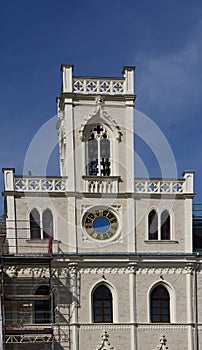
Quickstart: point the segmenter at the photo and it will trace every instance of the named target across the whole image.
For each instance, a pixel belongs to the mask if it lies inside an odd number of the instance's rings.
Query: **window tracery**
[[[111,172],[110,148],[110,143],[109,136],[107,130],[108,129],[101,124],[95,124],[91,129],[88,135],[89,135],[87,139],[86,145],[87,147],[87,175],[98,176],[110,176]]]

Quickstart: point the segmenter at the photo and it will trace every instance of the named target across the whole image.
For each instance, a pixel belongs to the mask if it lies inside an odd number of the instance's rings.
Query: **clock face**
[[[101,208],[97,208],[92,210],[85,213],[83,220],[83,225],[88,235],[93,238],[99,240],[106,240],[111,238],[116,234],[118,227],[118,220],[115,214],[109,209],[104,208],[100,209]]]

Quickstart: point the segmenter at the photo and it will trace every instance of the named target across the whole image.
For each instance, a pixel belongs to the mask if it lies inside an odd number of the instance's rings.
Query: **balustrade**
[[[27,191],[46,192],[62,192],[66,191],[66,188],[67,178],[55,177],[16,177],[15,175],[14,180],[14,187],[15,191],[21,191],[25,192]]]
[[[111,80],[112,79],[103,79],[91,78],[75,77],[74,80],[73,85],[73,89],[75,93],[80,93],[84,94],[88,93],[97,94],[118,94],[120,95],[125,93],[125,81],[122,77],[122,79],[117,79],[115,78]]]

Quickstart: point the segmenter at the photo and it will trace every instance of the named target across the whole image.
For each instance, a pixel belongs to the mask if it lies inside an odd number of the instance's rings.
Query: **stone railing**
[[[98,176],[94,177],[90,176],[83,176],[83,178],[85,181],[85,192],[94,193],[118,193],[119,191],[119,185],[120,177],[118,176],[109,176],[111,177]]]
[[[28,176],[22,177],[14,176],[14,190],[17,191],[21,191],[25,192],[26,191],[47,192],[62,192],[66,191],[67,178],[65,176],[64,178],[60,177],[36,177]]]
[[[67,189],[67,177],[34,177],[30,176],[24,177],[14,176],[14,190],[26,192],[26,191],[43,192],[65,192]],[[150,194],[179,194],[186,193],[186,179],[151,179],[135,178],[135,193]],[[83,176],[85,183],[85,187],[84,191],[91,193],[118,193],[119,191],[120,176],[111,176],[107,177],[101,176]]]
[[[142,179],[144,178],[137,179],[136,177],[135,182],[135,193],[147,193],[152,194],[152,193],[156,194],[160,193],[171,194],[178,194],[183,193],[185,192],[185,188],[184,183],[185,185],[185,180],[183,179],[167,179],[169,180],[163,179]]]
[[[89,94],[118,94],[120,95],[125,93],[125,82],[124,78],[105,78],[107,79],[101,78],[90,78],[78,77],[74,77],[73,82],[73,91],[76,93]]]

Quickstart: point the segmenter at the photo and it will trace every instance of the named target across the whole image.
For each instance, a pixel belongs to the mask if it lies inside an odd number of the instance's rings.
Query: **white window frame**
[[[158,210],[154,207],[153,207],[147,212],[146,219],[146,241],[157,242],[161,241],[162,242],[168,242],[173,240],[173,215],[170,210],[166,207],[165,208],[161,208],[161,210]],[[161,214],[165,211],[167,211],[170,217],[170,238],[167,240],[161,239]],[[153,211],[155,211],[157,215],[158,231],[158,238],[154,240],[153,240],[149,238],[149,215],[151,211],[155,210]]]

